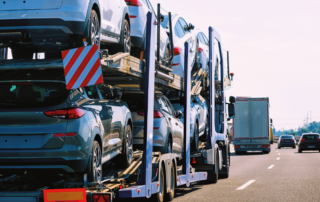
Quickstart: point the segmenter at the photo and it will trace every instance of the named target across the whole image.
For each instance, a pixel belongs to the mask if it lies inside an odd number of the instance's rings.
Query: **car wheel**
[[[151,201],[161,202],[165,201],[164,199],[166,188],[165,183],[165,179],[164,170],[163,166],[161,166],[159,174],[159,192],[153,195],[151,199],[152,199]]]
[[[91,170],[88,177],[90,182],[101,182],[102,174],[102,166],[101,162],[102,155],[101,148],[98,142],[96,141],[93,142],[93,143],[91,155],[91,160],[90,164],[91,168],[90,170]]]
[[[125,18],[124,21],[122,33],[122,42],[120,46],[120,52],[126,53],[130,53],[131,51],[131,44],[130,27],[128,22]]]
[[[281,149],[280,145],[279,147],[278,145],[278,149]]]
[[[194,129],[194,138],[191,146],[191,150],[194,151],[199,151],[199,146],[201,143],[199,139],[199,132],[198,123],[196,123]]]
[[[15,59],[32,59],[34,54],[34,51],[30,49],[28,49],[21,47],[13,47],[11,48],[12,58]]]
[[[175,193],[176,182],[175,179],[176,181],[175,173],[176,175],[175,171],[175,167],[173,162],[171,162],[171,180],[170,189],[165,195],[165,199],[166,197],[167,201],[172,201],[174,199]]]
[[[99,49],[97,50],[100,50],[100,24],[98,16],[96,11],[95,10],[91,10],[90,20],[89,25],[89,38],[87,39],[88,45],[97,45]]]
[[[130,166],[132,162],[133,158],[133,136],[132,131],[130,125],[127,125],[125,131],[125,133],[123,139],[123,151],[121,155],[120,154],[119,159],[116,159],[115,163],[120,167],[126,168]]]
[[[302,150],[300,149],[297,151],[300,153],[302,153]]]
[[[237,155],[240,155],[242,153],[239,151],[235,151],[236,156]]]

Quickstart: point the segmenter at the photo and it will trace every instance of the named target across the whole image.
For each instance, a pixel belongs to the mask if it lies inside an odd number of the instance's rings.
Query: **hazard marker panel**
[[[84,47],[62,51],[62,56],[67,90],[74,89],[81,87],[89,86],[103,83],[103,78],[98,47],[97,45],[92,45]]]
[[[84,188],[78,188],[74,189],[49,189],[43,190],[44,202],[87,202],[86,195],[86,189]]]

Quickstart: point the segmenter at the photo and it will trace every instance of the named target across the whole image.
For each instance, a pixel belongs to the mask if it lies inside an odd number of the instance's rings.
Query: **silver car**
[[[178,111],[176,112],[167,98],[160,92],[155,92],[154,112],[154,116],[153,151],[159,151],[162,153],[176,153],[180,157],[182,153],[183,141],[183,125],[180,120],[182,113]],[[140,91],[133,91],[129,92],[123,93],[122,100],[127,103],[131,111],[133,122],[133,143],[135,148],[139,148],[143,145],[144,125],[144,93]]]
[[[201,144],[200,139],[201,135],[205,138],[209,131],[208,121],[209,117],[208,113],[208,109],[206,101],[201,95],[192,96],[190,108],[191,115],[190,113],[191,118],[190,123],[191,125],[190,130],[190,134],[191,150],[194,151],[198,151],[199,149],[199,145]],[[171,100],[171,102],[175,110],[179,110],[183,112],[184,112],[184,109],[182,104],[181,104],[180,100]],[[180,120],[181,120],[182,124],[184,121],[184,113]]]

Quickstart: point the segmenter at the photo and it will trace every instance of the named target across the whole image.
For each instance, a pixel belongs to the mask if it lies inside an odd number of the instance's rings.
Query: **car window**
[[[170,102],[168,99],[164,98],[164,100],[165,100],[170,111],[169,112],[173,115],[175,116],[175,111]]]
[[[293,139],[293,136],[281,136],[281,139]]]
[[[319,139],[319,135],[314,134],[311,134],[307,135],[303,135],[302,138],[310,140],[315,140]]]
[[[44,107],[56,105],[61,104],[66,100],[69,93],[66,89],[65,83],[59,82],[0,82],[0,109],[17,108],[27,108]]]
[[[135,112],[137,111],[144,110],[145,103],[144,100],[144,94],[138,93],[123,93],[121,99],[122,101],[126,102],[130,110]],[[160,108],[160,106],[158,100],[155,95],[154,102],[154,107]]]
[[[167,112],[170,113],[170,110],[168,105],[163,97],[160,97],[158,100],[161,106],[161,110],[162,109]]]
[[[95,85],[91,86],[84,87],[84,88],[87,94],[90,99],[100,99],[97,89]]]
[[[205,44],[205,42],[203,38],[201,33],[199,34],[198,35],[198,40],[199,38],[200,43]]]
[[[187,26],[188,27],[187,23],[183,18],[179,18],[179,21],[183,29],[184,33],[188,32],[186,30]]]
[[[203,32],[202,35],[204,41],[206,45],[210,45],[209,44],[208,40],[205,34]]]
[[[101,96],[102,94],[103,99],[113,99],[113,94],[109,87],[103,84],[99,84],[101,85],[98,85],[98,89],[99,89]]]
[[[180,23],[178,21],[175,26],[175,32],[176,36],[179,36],[177,37],[182,38],[184,36],[184,32],[182,27]]]

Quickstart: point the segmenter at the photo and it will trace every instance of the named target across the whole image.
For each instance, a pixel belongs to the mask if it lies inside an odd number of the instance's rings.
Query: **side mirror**
[[[164,15],[161,14],[160,17],[160,22],[163,22],[164,20]]]
[[[234,96],[230,96],[229,99],[230,104],[231,103],[235,103],[235,97]]]
[[[115,99],[119,100],[121,98],[122,94],[122,92],[120,90],[116,89],[115,88],[113,92],[114,96],[114,100]]]
[[[229,104],[228,105],[229,118],[233,118],[235,115],[235,113],[234,104],[231,103]]]
[[[177,110],[176,113],[176,118],[180,119],[181,117],[182,119],[183,113],[179,110]]]
[[[190,23],[189,22],[188,29],[189,31],[194,29],[196,27]]]

